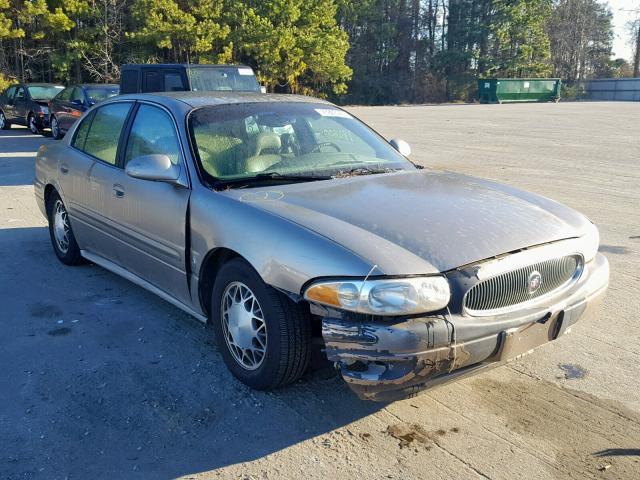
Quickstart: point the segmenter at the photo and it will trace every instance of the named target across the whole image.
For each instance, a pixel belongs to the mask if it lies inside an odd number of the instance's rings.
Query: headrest
[[[274,149],[279,151],[281,147],[281,142],[280,137],[276,133],[270,132],[262,132],[257,135],[256,142],[255,156],[260,156],[263,150]]]

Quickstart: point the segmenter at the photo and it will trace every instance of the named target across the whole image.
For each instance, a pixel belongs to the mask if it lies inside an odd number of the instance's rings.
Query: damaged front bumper
[[[605,257],[600,254],[586,264],[579,280],[559,298],[554,298],[546,304],[490,317],[474,317],[460,313],[398,319],[370,318],[365,320],[344,318],[338,314],[323,317],[322,332],[328,358],[338,366],[344,379],[360,398],[378,401],[390,401],[404,398],[430,387],[464,377],[501,364],[530,352],[535,348],[568,333],[571,325],[588,312],[593,310],[607,288],[609,275],[609,266]]]

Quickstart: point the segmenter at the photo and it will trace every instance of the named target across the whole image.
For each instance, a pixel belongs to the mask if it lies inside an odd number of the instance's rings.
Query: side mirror
[[[411,148],[409,144],[405,141],[400,139],[391,139],[389,142],[393,148],[397,150],[400,154],[406,157],[410,156],[411,152]]]
[[[83,102],[79,100],[75,99],[73,100],[71,100],[70,104],[76,106],[82,106]]]
[[[180,181],[180,167],[172,163],[168,156],[160,154],[151,154],[134,158],[127,163],[125,169],[126,174],[134,178],[145,180],[164,182],[179,185],[183,185]]]
[[[267,91],[266,86],[261,85],[260,88],[261,93],[267,93]]]

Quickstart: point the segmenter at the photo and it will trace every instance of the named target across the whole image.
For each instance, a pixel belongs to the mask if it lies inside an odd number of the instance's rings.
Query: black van
[[[120,94],[135,93],[173,91],[242,91],[259,92],[263,91],[250,67],[239,65],[180,64],[126,64],[121,67]]]

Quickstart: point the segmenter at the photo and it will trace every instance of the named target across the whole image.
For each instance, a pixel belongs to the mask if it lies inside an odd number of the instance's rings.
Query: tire
[[[42,130],[36,125],[35,120],[35,116],[31,113],[30,113],[27,118],[27,126],[31,132],[31,133],[36,134],[41,134]]]
[[[300,378],[308,367],[311,350],[311,325],[309,313],[303,306],[295,303],[284,294],[265,284],[252,267],[241,259],[232,259],[220,268],[212,291],[210,319],[219,350],[227,367],[236,378],[250,387],[259,390],[271,390],[291,383]],[[247,296],[253,294],[253,300]]]
[[[52,136],[55,140],[59,140],[63,138],[65,134],[61,132],[57,118],[54,116],[52,116],[50,124],[51,126],[51,132]]]
[[[4,112],[0,111],[0,129],[3,130],[7,130],[11,128],[11,123],[7,120],[5,115]]]
[[[57,192],[53,192],[50,197],[47,204],[47,215],[49,226],[50,239],[55,253],[58,258],[63,264],[71,266],[80,264],[84,262],[74,236],[65,206]]]

